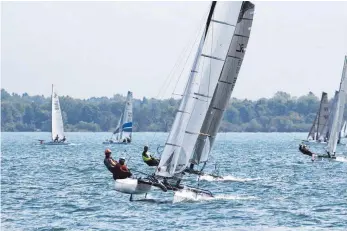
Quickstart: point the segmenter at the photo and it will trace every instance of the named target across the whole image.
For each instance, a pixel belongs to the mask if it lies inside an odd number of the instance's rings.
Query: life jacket
[[[149,152],[147,151],[148,152],[143,152],[142,155],[143,161],[146,162],[151,160],[152,158]]]

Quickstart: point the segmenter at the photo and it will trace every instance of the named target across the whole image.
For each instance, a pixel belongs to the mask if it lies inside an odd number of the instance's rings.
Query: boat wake
[[[340,162],[344,162],[347,163],[347,158],[345,157],[337,156],[335,160],[336,161]]]
[[[204,194],[197,194],[189,190],[181,190],[174,193],[173,202],[173,203],[188,202],[211,201],[209,200],[254,200],[258,198],[251,196],[244,196],[225,194],[219,194],[215,195],[212,197],[208,195]]]
[[[241,182],[245,182],[258,180],[261,178],[240,178],[229,175],[221,177],[214,177],[210,175],[204,175],[200,177],[200,180],[203,180],[211,182],[214,181],[226,181]]]

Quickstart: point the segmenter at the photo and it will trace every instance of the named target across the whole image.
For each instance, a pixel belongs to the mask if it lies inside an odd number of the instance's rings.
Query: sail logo
[[[59,105],[59,103],[57,101],[55,102],[54,103],[55,110],[60,110]]]
[[[245,49],[244,44],[239,44],[239,49],[235,51],[238,52],[244,53],[245,51]]]

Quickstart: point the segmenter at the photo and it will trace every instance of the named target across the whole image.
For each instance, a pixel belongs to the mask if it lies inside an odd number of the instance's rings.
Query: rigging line
[[[188,55],[185,62],[181,72],[179,75],[179,77],[175,84],[174,89],[171,95],[172,97],[176,90],[178,83],[180,80],[182,76],[182,74],[185,69],[184,67],[187,66],[187,63],[190,56],[193,50],[194,46],[194,45],[200,36],[201,31],[201,27],[198,27],[198,29],[196,33],[195,39],[191,46],[188,45],[192,43],[189,41],[183,52],[180,56],[175,65],[171,71],[170,75],[167,77],[159,92],[157,96],[157,100],[163,98],[159,95],[163,94],[164,95],[165,90],[169,87],[173,79],[174,73],[173,75],[175,68],[176,70],[176,66],[179,66],[180,62],[184,56],[187,52],[190,46],[191,47]],[[153,144],[157,134],[155,131],[151,142],[149,143],[152,144]],[[202,16],[201,20],[199,21],[205,20],[205,16]],[[169,81],[166,85],[167,80],[169,80]],[[202,22],[201,25],[204,25]]]
[[[201,31],[203,28],[203,27],[199,29],[197,33],[197,36],[195,36],[195,40],[191,47],[190,51],[185,62],[184,67],[186,67],[187,65],[188,60],[192,53],[194,46],[197,42],[200,37]],[[178,84],[182,76],[182,74],[185,69],[186,68],[183,68],[180,74],[179,73],[179,78],[177,80],[172,93],[171,95],[173,96],[174,95]],[[197,71],[195,70],[190,70],[193,71]],[[190,66],[189,68],[191,68]]]

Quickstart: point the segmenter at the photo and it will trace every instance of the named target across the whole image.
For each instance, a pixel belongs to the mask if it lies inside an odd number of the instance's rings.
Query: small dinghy
[[[52,108],[51,115],[52,121],[52,125],[51,136],[52,140],[48,142],[46,142],[43,140],[39,140],[40,144],[43,145],[68,145],[71,143],[66,142],[66,138],[64,132],[64,127],[59,99],[58,95],[55,89],[53,83],[52,86],[52,94],[51,98]]]

